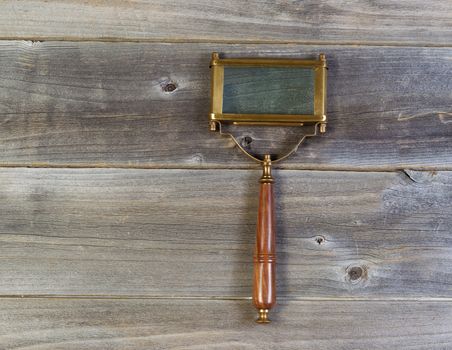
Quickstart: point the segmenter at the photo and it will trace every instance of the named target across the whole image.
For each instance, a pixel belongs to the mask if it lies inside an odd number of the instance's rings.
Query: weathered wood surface
[[[326,53],[329,65],[328,96],[328,131],[324,136],[308,140],[296,154],[280,165],[293,168],[366,169],[388,169],[412,167],[426,167],[450,169],[452,165],[452,112],[450,92],[452,88],[452,48],[408,48],[278,45],[176,44],[126,43],[11,42],[5,41],[0,43],[0,165],[103,166],[184,167],[252,166],[229,139],[208,131],[209,90],[210,78],[208,65],[211,51],[227,52],[229,56],[257,56],[313,57],[322,51]],[[269,143],[254,131],[240,139],[251,147]],[[288,133],[272,130],[273,142],[283,143]]]
[[[153,40],[172,41],[193,40],[197,41],[296,42],[373,43],[425,45],[450,45],[452,34],[452,5],[451,1],[432,0],[426,4],[423,0],[400,1],[338,1],[332,0],[286,1],[282,0],[272,1],[218,1],[204,0],[195,2],[179,0],[170,2],[163,0],[117,1],[50,1],[43,0],[27,1],[3,0],[0,5],[0,37],[5,38],[21,38],[81,40]]]
[[[2,349],[64,350],[83,349],[217,349],[349,350],[354,349],[443,350],[452,348],[452,306],[450,302],[345,302],[323,301],[301,302],[281,302],[273,315],[274,322],[269,326],[258,325],[253,322],[254,313],[248,301],[164,300],[98,300],[0,299],[0,345]]]
[[[0,295],[113,295],[250,297],[260,171],[232,170],[203,170],[42,169],[6,168],[0,170]],[[411,172],[401,173],[319,172],[283,170],[276,172],[277,254],[278,296],[293,298],[411,298],[450,297],[452,292],[452,241],[449,233],[452,222],[452,172]]]
[[[0,107],[0,349],[345,349],[384,349],[439,350],[452,348],[452,235],[452,172],[329,172],[284,170],[276,171],[278,304],[272,317],[275,322],[265,329],[254,324],[255,311],[251,303],[253,255],[260,171],[220,170],[253,166],[228,139],[208,132],[210,53],[216,50],[231,57],[248,56],[314,57],[324,51],[329,63],[327,135],[309,141],[281,167],[288,169],[371,170],[421,169],[452,170],[452,1],[444,1],[268,1],[153,1],[7,0],[0,4]],[[296,140],[298,129],[250,130],[243,128],[239,137],[241,145],[254,151],[277,145],[288,149]],[[154,168],[150,169],[67,169],[71,167]],[[203,168],[207,170],[163,170],[158,168]],[[24,167],[60,167],[64,169],[28,169]]]

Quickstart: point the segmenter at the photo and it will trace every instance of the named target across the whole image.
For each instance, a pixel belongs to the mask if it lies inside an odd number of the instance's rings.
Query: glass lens
[[[310,68],[288,67],[224,67],[223,113],[240,114],[314,114],[314,70]]]

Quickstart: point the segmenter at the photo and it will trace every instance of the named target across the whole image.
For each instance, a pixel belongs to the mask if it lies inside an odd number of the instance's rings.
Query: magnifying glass
[[[305,138],[326,132],[327,119],[326,114],[326,58],[323,53],[315,60],[272,58],[220,58],[219,53],[213,52],[211,62],[212,77],[211,88],[210,130],[231,137],[240,149],[248,156],[262,165],[263,172],[260,181],[260,187],[256,241],[254,256],[253,302],[258,311],[257,323],[269,323],[268,311],[276,304],[276,239],[273,185],[274,180],[271,171],[272,164],[281,161],[296,151]],[[261,141],[268,141],[267,145],[251,146],[239,137],[241,128],[266,128],[267,140],[265,136]],[[272,133],[281,135],[277,128],[292,131],[282,134],[290,136],[290,147],[282,147],[282,151],[277,152],[273,141],[270,141]]]

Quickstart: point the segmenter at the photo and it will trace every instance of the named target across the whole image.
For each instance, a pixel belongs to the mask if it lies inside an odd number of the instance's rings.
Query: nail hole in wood
[[[316,243],[320,245],[324,243],[325,243],[325,238],[322,236],[319,236],[315,237],[315,239]]]

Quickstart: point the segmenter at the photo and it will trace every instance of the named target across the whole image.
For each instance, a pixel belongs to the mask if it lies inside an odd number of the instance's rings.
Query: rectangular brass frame
[[[318,60],[282,59],[260,58],[238,58],[220,59],[219,54],[215,52],[212,53],[211,66],[212,71],[211,94],[210,128],[214,131],[217,130],[217,122],[250,125],[267,125],[288,126],[310,124],[320,124],[320,132],[324,132],[327,120],[326,117],[326,59],[324,54],[320,54]],[[251,114],[222,114],[223,102],[224,66],[272,67],[302,67],[311,68],[315,70],[314,91],[314,115],[309,115]]]

